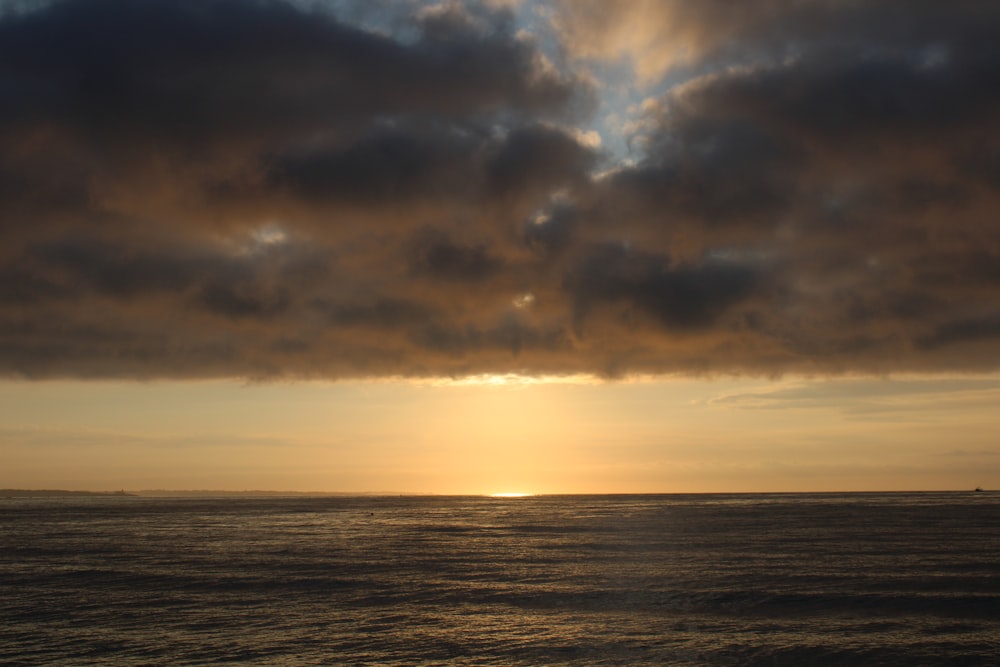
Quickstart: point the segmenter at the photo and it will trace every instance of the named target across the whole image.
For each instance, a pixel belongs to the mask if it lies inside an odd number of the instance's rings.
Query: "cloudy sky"
[[[1000,4],[969,0],[549,1],[289,0],[0,0],[0,448],[0,487],[270,489],[487,493],[508,490],[563,492],[959,488],[1000,483],[1000,66]]]

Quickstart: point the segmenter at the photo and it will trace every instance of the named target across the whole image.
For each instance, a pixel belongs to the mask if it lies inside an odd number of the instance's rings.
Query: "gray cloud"
[[[720,3],[645,3],[649,21],[671,18],[693,46],[683,61],[657,60],[679,83],[648,103],[633,162],[621,163],[580,141],[572,123],[583,121],[601,85],[542,53],[545,39],[521,34],[512,15],[484,4],[394,7],[391,17],[374,5],[338,14],[322,3],[64,0],[0,16],[0,373],[36,377],[339,377],[484,373],[809,373],[990,370],[1000,358],[1000,140],[1000,50],[992,44],[1000,13],[983,3],[844,3],[778,3],[740,8],[740,21],[719,21]],[[613,56],[612,44],[579,51],[594,16],[610,27],[629,12],[582,4],[559,32],[568,55]]]
[[[750,268],[722,263],[705,263],[699,266],[672,267],[669,258],[630,251],[620,247],[599,247],[569,277],[568,286],[575,297],[575,306],[580,328],[592,304],[601,302],[615,304],[622,308],[622,316],[627,317],[633,308],[649,316],[658,324],[670,331],[696,331],[711,328],[728,308],[747,299],[754,291],[755,274]]]

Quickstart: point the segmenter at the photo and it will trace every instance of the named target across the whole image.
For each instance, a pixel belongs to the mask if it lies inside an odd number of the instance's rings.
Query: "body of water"
[[[956,493],[476,497],[389,497],[181,498],[115,497],[0,499],[0,663],[7,665],[209,665],[214,664],[479,665],[996,665],[1000,659],[1000,494]]]

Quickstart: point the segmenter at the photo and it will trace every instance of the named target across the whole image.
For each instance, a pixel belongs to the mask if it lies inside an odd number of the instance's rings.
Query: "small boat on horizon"
[[[977,486],[974,490],[976,492],[984,492],[984,490],[981,486]]]

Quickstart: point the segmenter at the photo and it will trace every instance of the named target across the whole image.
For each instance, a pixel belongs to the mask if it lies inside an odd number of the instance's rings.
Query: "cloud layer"
[[[724,3],[567,3],[548,6],[551,23],[526,30],[511,10],[483,4],[396,5],[393,15],[338,5],[226,0],[66,0],[0,13],[0,373],[33,377],[299,377],[428,376],[490,373],[561,374],[972,371],[997,369],[1000,352],[1000,53],[1000,12],[981,2],[757,2],[720,21]],[[621,57],[651,91],[631,140],[638,152],[628,162],[595,146],[584,130],[603,92],[614,84],[593,73]],[[616,40],[640,23],[646,32],[630,51]]]

